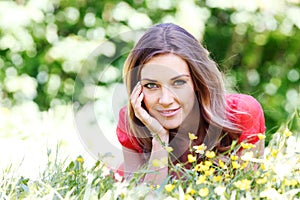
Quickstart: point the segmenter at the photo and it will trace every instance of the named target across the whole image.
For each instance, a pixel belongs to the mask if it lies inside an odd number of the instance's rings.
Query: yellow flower
[[[200,175],[197,180],[196,183],[198,185],[206,182],[206,176],[204,175]]]
[[[298,183],[299,182],[295,179],[287,180],[289,179],[284,179],[284,184],[287,186],[296,186]]]
[[[203,163],[201,163],[200,162],[198,171],[208,171],[210,167],[206,165],[203,165]]]
[[[227,169],[227,167],[222,160],[219,160],[219,166],[223,169]]]
[[[204,164],[209,167],[213,164],[212,163],[211,161],[205,161]]]
[[[255,148],[255,145],[251,143],[247,143],[241,142],[241,144],[242,148],[247,149]]]
[[[217,186],[214,190],[214,191],[218,196],[222,196],[226,190],[226,187],[222,186]]]
[[[194,199],[191,195],[187,194],[184,195],[184,200],[194,200]]]
[[[284,135],[287,137],[291,136],[292,134],[292,133],[287,127],[284,131]]]
[[[194,140],[198,138],[197,136],[196,136],[192,133],[188,133],[189,137],[190,140]]]
[[[188,186],[186,193],[189,194],[194,195],[196,192],[193,188],[189,187]]]
[[[175,185],[170,184],[166,184],[168,185],[165,185],[165,189],[167,192],[171,192],[175,187]]]
[[[237,169],[241,167],[241,166],[238,162],[234,161],[232,163],[232,167],[235,169]]]
[[[73,170],[67,173],[70,175],[74,175],[75,173],[75,171]]]
[[[259,140],[264,140],[266,137],[264,134],[260,133],[258,133],[258,136]]]
[[[231,155],[231,160],[234,161],[238,160],[238,156],[234,155]]]
[[[267,169],[264,163],[261,164],[261,169],[264,171]]]
[[[276,157],[279,151],[275,149],[272,149],[271,151],[271,155],[274,157]]]
[[[196,161],[196,156],[191,155],[193,154],[188,154],[188,162],[192,163]]]
[[[242,190],[246,191],[250,189],[251,183],[251,181],[247,179],[242,179],[244,180],[241,180],[234,182],[234,185],[241,190]]]
[[[160,187],[160,185],[150,185],[149,188],[154,189],[159,189]]]
[[[209,193],[209,189],[205,187],[203,189],[202,187],[199,191],[199,195],[202,197],[206,197]]]
[[[220,175],[216,176],[213,177],[214,182],[220,182],[222,178],[222,176]]]
[[[250,161],[245,161],[247,162],[243,162],[242,166],[241,164],[241,169],[244,169],[248,166],[249,162]]]
[[[164,148],[167,150],[165,151],[169,152],[169,153],[173,151],[173,148],[168,146]]]
[[[208,176],[212,175],[214,173],[215,169],[213,168],[208,169],[210,170],[205,171],[205,175]]]
[[[262,177],[264,178],[260,178],[256,180],[256,183],[259,184],[265,184],[267,181],[267,177]]]
[[[206,157],[211,159],[215,157],[216,155],[214,151],[207,151],[205,155],[206,155]]]
[[[82,157],[78,157],[76,160],[77,162],[82,163],[84,162],[84,159]]]
[[[226,173],[224,175],[226,181],[230,181],[232,177],[231,176],[230,174]]]
[[[195,152],[199,154],[204,154],[204,152],[206,149],[207,148],[205,144],[203,144],[199,145],[193,146],[193,149],[195,149]]]
[[[193,171],[201,171],[199,170],[201,166],[200,164],[197,164],[193,169]]]

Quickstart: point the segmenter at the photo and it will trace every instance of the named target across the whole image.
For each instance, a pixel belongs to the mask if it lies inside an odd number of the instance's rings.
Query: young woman
[[[259,103],[251,96],[240,94],[226,94],[221,73],[214,61],[210,59],[208,51],[189,33],[182,28],[174,24],[167,23],[153,26],[142,36],[133,49],[127,59],[124,66],[124,77],[130,101],[127,106],[120,110],[119,121],[117,127],[117,136],[123,148],[125,177],[129,179],[133,173],[146,166],[148,170],[155,170],[156,173],[147,173],[144,178],[145,182],[159,184],[168,176],[168,166],[156,168],[152,164],[152,160],[162,160],[170,155],[165,146],[173,147],[172,158],[173,163],[186,163],[189,150],[189,133],[193,133],[198,139],[193,140],[193,145],[205,144],[208,149],[212,149],[219,153],[229,149],[233,140],[251,142],[262,150],[263,142],[259,145],[258,133],[264,133],[265,127],[263,111]]]

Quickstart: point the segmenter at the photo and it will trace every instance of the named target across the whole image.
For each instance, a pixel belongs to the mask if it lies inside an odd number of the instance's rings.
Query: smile
[[[175,115],[179,112],[181,107],[174,109],[159,110],[157,111],[159,112],[161,116],[166,117],[171,117]]]

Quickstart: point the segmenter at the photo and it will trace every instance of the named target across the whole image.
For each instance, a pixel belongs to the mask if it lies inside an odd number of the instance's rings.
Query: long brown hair
[[[124,69],[123,73],[126,86],[128,91],[129,97],[133,89],[139,80],[142,66],[155,56],[168,53],[172,53],[182,58],[188,64],[194,87],[194,91],[198,101],[200,110],[199,115],[200,122],[197,133],[199,143],[203,142],[210,148],[214,147],[220,151],[224,151],[228,149],[232,141],[238,138],[241,131],[227,119],[226,105],[225,90],[223,83],[223,77],[216,64],[209,56],[209,52],[189,33],[181,27],[171,23],[167,23],[154,26],[147,30],[137,43],[130,53],[124,65]],[[145,152],[151,152],[152,144],[149,131],[135,115],[130,102],[128,105],[128,112],[129,124],[131,132]],[[220,141],[220,136],[223,139]]]

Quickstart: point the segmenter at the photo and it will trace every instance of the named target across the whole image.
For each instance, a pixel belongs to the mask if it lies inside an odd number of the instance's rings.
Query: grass
[[[300,199],[300,148],[299,146],[300,124],[298,112],[295,112],[293,116],[273,134],[272,138],[265,150],[264,158],[255,158],[251,153],[251,145],[244,144],[249,151],[242,156],[238,156],[234,153],[241,145],[235,145],[233,149],[231,158],[223,162],[215,155],[209,152],[195,151],[200,148],[191,148],[191,155],[189,162],[193,164],[193,169],[185,169],[182,165],[170,166],[172,170],[183,173],[184,179],[179,179],[168,177],[164,183],[160,185],[141,184],[138,179],[142,176],[137,174],[131,181],[124,181],[115,173],[106,166],[101,161],[97,161],[91,166],[87,168],[84,157],[80,156],[70,161],[69,159],[61,159],[59,147],[55,149],[49,149],[46,156],[48,161],[45,167],[36,179],[32,179],[23,175],[16,173],[18,166],[11,165],[1,172],[0,185],[0,199],[85,199],[181,199],[185,200],[200,199]],[[197,154],[203,154],[203,161],[196,163],[192,156]]]

